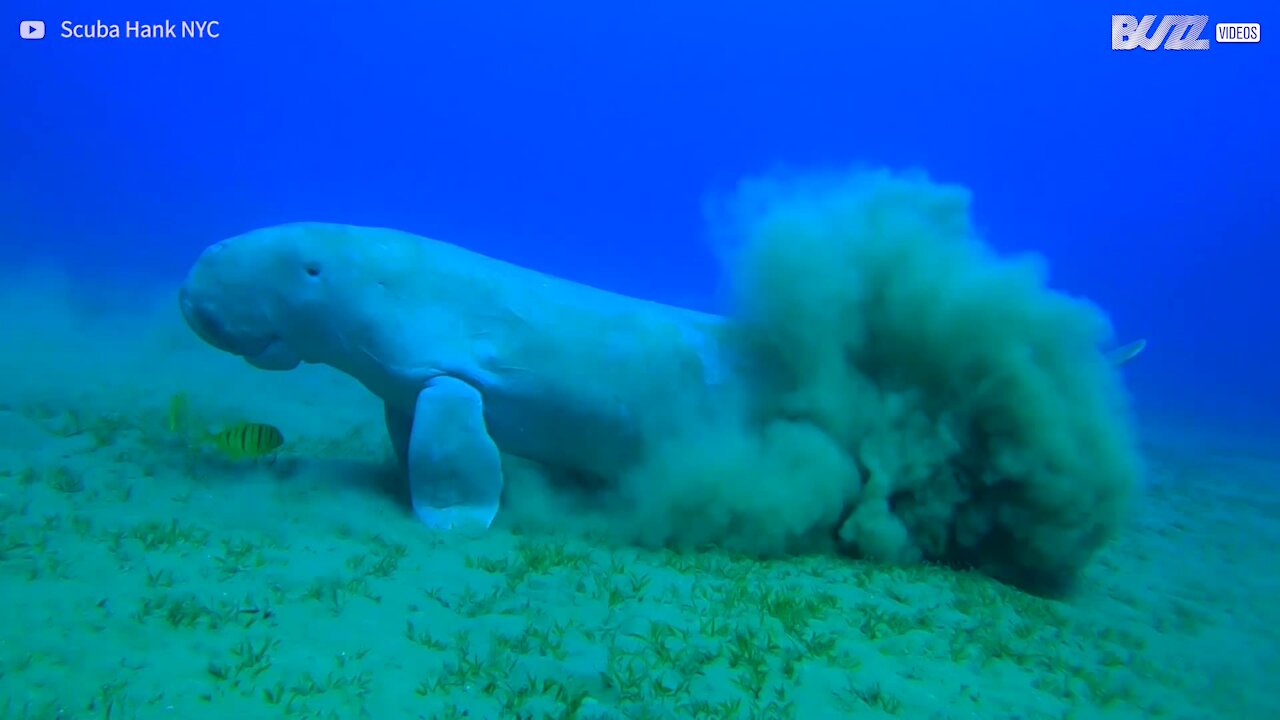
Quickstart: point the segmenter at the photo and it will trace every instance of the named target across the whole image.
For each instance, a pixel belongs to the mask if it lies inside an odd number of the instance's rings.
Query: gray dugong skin
[[[643,432],[648,423],[659,423],[665,396],[679,393],[681,403],[711,401],[712,388],[722,383],[722,318],[611,293],[529,270],[434,240],[394,230],[319,223],[298,223],[256,230],[212,245],[198,258],[179,293],[180,308],[190,327],[208,343],[264,369],[290,370],[301,362],[327,364],[353,377],[384,401],[388,433],[408,479],[416,514],[432,527],[489,526],[496,514],[503,483],[499,450],[549,465],[608,478],[638,458]]]

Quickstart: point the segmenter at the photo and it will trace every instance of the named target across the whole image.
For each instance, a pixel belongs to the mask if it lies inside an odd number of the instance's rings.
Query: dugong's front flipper
[[[432,380],[419,392],[406,446],[401,422],[388,410],[387,419],[393,442],[407,472],[413,507],[418,517],[430,526],[442,529],[490,526],[497,512],[503,481],[499,451],[487,431],[483,416],[483,400],[478,390],[464,381],[450,377],[439,377]]]

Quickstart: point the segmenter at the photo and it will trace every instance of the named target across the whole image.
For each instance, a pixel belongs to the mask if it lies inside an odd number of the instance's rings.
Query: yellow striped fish
[[[233,459],[254,459],[272,454],[284,444],[284,437],[280,430],[274,426],[262,423],[242,422],[208,436],[209,441],[225,455]]]

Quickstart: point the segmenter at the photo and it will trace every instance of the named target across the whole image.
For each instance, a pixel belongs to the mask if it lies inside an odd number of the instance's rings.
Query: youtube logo
[[[45,22],[36,20],[20,21],[20,37],[24,39],[35,40],[43,39],[45,36]]]

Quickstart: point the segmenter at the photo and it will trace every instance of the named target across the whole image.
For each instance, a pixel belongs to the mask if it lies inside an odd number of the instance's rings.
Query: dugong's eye
[[[321,273],[321,269],[319,265],[315,263],[308,263],[304,268],[306,274],[311,277],[318,277]]]

